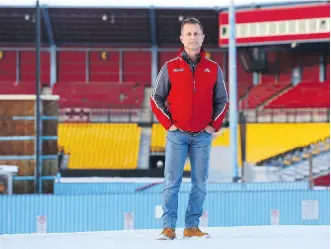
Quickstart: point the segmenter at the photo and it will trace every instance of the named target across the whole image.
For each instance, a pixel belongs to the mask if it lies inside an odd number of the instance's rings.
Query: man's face
[[[199,25],[200,24],[190,24],[188,23],[184,25],[182,29],[180,39],[186,49],[188,49],[192,51],[196,51],[200,49],[204,40],[204,35]]]

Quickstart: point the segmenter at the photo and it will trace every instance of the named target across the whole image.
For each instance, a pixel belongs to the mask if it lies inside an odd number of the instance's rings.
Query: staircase
[[[140,140],[139,152],[138,165],[138,169],[148,169],[149,167],[149,162],[150,148],[151,138],[152,128],[148,127],[142,127],[142,130]]]
[[[139,122],[142,126],[143,125],[145,124],[150,125],[153,117],[153,114],[151,110],[150,103],[150,96],[152,92],[153,88],[151,87],[146,87],[144,90],[144,99],[142,105],[142,109],[140,110],[139,117]]]
[[[146,87],[144,90],[144,99],[142,105],[142,109],[140,110],[139,117],[139,126],[140,124],[142,130],[140,140],[138,167],[140,169],[148,169],[149,167],[149,158],[150,150],[151,136],[152,130],[151,125],[153,117],[153,114],[151,110],[150,103],[150,96],[152,92],[153,88],[151,87]]]

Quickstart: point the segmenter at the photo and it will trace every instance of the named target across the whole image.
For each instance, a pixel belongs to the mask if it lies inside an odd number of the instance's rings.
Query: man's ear
[[[181,42],[183,43],[183,39],[181,34],[179,37]]]

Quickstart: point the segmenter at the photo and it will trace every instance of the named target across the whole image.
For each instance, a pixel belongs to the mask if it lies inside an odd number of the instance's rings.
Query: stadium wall
[[[161,194],[157,192],[128,193],[94,194],[82,195],[78,194],[64,195],[24,195],[0,196],[0,234],[35,233],[41,227],[37,222],[38,216],[45,216],[43,231],[50,233],[81,232],[86,231],[103,231],[128,229],[128,221],[132,229],[157,229],[162,227],[159,210],[161,203]],[[275,225],[330,225],[330,190],[285,189],[287,190],[270,190],[225,191],[213,190],[209,191],[205,204],[206,215],[201,226],[244,226]],[[179,211],[177,227],[183,227],[185,210],[189,196],[187,192],[179,192]],[[129,222],[128,217],[134,217]]]

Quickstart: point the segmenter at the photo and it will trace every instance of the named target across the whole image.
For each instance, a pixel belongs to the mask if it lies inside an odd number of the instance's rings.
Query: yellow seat
[[[68,168],[75,169],[136,169],[138,162],[141,128],[136,125],[138,124],[96,124],[86,123],[78,124],[64,123],[58,125],[58,145],[64,148],[65,153],[70,154]]]
[[[152,127],[151,144],[150,148],[151,152],[163,152],[165,151],[166,141],[166,134],[167,132],[160,123],[154,123]]]
[[[255,163],[286,152],[299,147],[303,147],[330,136],[330,127],[329,123],[279,123],[267,124],[261,123],[259,124],[247,124],[247,136],[246,140],[247,144],[247,156],[246,160],[250,163]],[[213,146],[230,146],[230,132],[228,128],[224,129],[222,134],[215,138],[213,142]],[[237,130],[238,138],[237,144],[240,149],[241,145],[240,140],[239,126]],[[240,165],[241,154],[238,148],[238,161]]]
[[[247,124],[247,136],[246,140],[247,144],[246,151],[246,160],[250,163],[255,163],[286,152],[299,147],[303,147],[330,136],[330,127],[329,123],[275,123],[271,124],[261,123],[259,124]],[[160,124],[154,124],[152,130],[151,151],[164,151],[166,143],[166,132]],[[214,138],[212,144],[213,147],[220,146],[230,146],[230,132],[229,128],[223,128]],[[238,138],[237,142],[238,148],[238,161],[240,167],[241,165],[241,152],[240,148],[241,144],[240,139],[239,125],[237,131]],[[184,170],[190,170],[189,160],[185,165]]]

